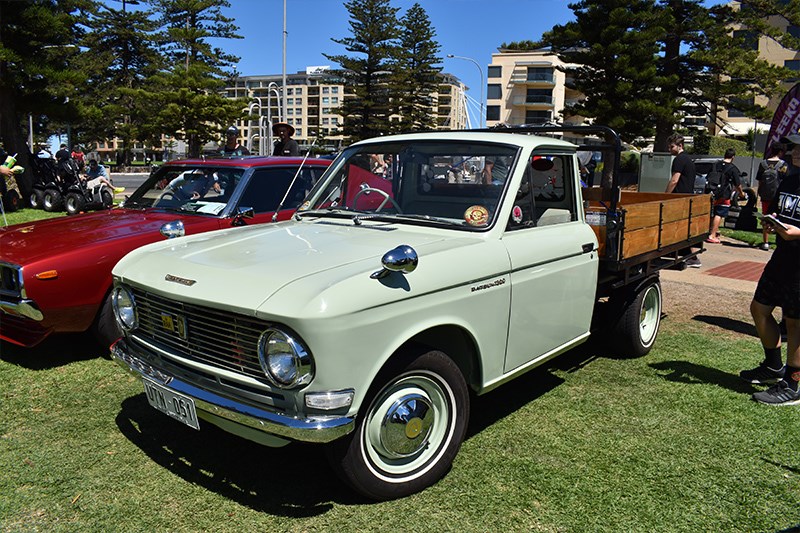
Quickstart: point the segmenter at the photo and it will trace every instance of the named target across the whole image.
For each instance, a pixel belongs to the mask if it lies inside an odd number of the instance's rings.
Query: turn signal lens
[[[58,278],[58,274],[57,270],[47,270],[49,271],[45,271],[35,274],[35,278],[41,280],[57,279]]]

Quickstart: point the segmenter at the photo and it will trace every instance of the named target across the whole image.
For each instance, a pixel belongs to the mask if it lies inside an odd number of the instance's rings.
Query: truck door
[[[511,308],[506,357],[504,371],[509,372],[528,363],[560,353],[560,349],[588,335],[594,306],[598,271],[597,242],[594,232],[583,220],[574,156],[570,154],[543,153],[532,156],[528,161],[503,240],[511,261]]]

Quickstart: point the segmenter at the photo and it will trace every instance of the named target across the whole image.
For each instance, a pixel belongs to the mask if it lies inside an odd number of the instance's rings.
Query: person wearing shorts
[[[783,162],[786,151],[786,146],[782,143],[777,142],[770,145],[769,150],[770,156],[763,161],[774,166],[784,172],[786,171],[786,166]],[[772,203],[773,197],[766,195],[762,192],[764,188],[762,185],[764,170],[763,165],[760,165],[755,179],[759,185],[758,189],[758,193],[761,200],[761,212],[766,215],[772,213]],[[767,226],[762,226],[762,243],[758,248],[762,250],[769,251],[769,230]]]
[[[759,280],[750,308],[765,356],[764,361],[755,369],[742,371],[739,376],[750,384],[774,384],[769,389],[753,394],[753,400],[770,405],[800,405],[800,331],[800,134],[793,134],[780,141],[789,143],[791,152],[791,165],[780,185],[770,211],[775,212],[784,227],[767,223],[770,230],[776,233],[776,247]],[[776,307],[781,307],[787,328],[787,348],[786,365],[783,364],[780,328],[772,313]]]
[[[722,190],[736,191],[739,199],[746,199],[747,197],[742,188],[741,181],[741,171],[732,163],[735,156],[735,150],[729,147],[724,154],[722,174],[721,178],[724,185]],[[705,241],[709,243],[720,244],[720,239],[719,228],[721,224],[729,214],[731,206],[731,194],[726,194],[714,200],[714,216],[709,237]]]

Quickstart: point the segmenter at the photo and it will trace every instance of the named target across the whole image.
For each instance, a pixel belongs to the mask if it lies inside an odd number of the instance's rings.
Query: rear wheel
[[[61,207],[62,203],[62,196],[60,192],[56,189],[46,189],[44,193],[43,200],[43,207],[45,211],[52,212],[58,211]]]
[[[9,190],[6,194],[3,200],[5,210],[9,212],[13,212],[18,210],[21,206],[21,198],[19,194],[14,190]]]
[[[80,213],[84,208],[85,202],[84,198],[82,194],[77,192],[71,192],[66,195],[64,202],[66,211],[68,215],[74,215]]]
[[[107,187],[103,187],[100,193],[101,201],[103,208],[112,208],[114,201],[114,197],[111,191]]]
[[[662,294],[659,279],[646,282],[634,291],[627,291],[618,295],[616,303],[618,320],[611,332],[610,343],[613,350],[623,356],[639,357],[647,354],[654,344],[659,330],[662,307]]]
[[[328,457],[333,467],[346,482],[363,495],[376,500],[387,500],[402,497],[419,491],[435,483],[447,472],[463,441],[469,416],[469,393],[464,377],[457,365],[445,354],[439,351],[429,351],[411,358],[405,357],[381,372],[367,399],[365,410],[359,414],[354,432],[327,447]]]
[[[42,209],[43,207],[44,195],[44,191],[40,189],[34,189],[29,197],[29,201],[32,208],[37,209]]]

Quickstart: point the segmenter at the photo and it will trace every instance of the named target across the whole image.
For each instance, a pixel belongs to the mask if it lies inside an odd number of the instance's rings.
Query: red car
[[[118,329],[111,311],[110,296],[112,267],[126,254],[137,247],[162,239],[249,224],[270,222],[285,194],[286,198],[276,220],[286,220],[301,203],[307,191],[330,164],[331,160],[278,157],[244,157],[246,158],[173,161],[163,165],[126,199],[119,208],[16,225],[0,229],[0,339],[25,347],[34,346],[53,333],[93,331],[99,340],[107,346],[118,337]],[[288,196],[287,191],[296,174],[296,179]]]

